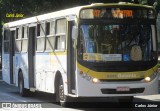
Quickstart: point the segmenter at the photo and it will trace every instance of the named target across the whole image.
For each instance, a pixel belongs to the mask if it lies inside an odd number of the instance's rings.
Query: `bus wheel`
[[[64,107],[67,107],[68,105],[68,101],[67,103],[68,98],[67,97],[64,93],[64,86],[62,78],[61,78],[59,82],[58,90],[58,94],[57,95],[59,99],[60,105]]]
[[[20,95],[23,97],[27,96],[28,92],[28,90],[24,88],[24,80],[22,72],[19,73],[19,77],[18,86]]]

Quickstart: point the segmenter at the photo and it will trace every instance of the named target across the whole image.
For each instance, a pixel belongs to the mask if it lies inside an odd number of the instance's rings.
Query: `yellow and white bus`
[[[141,95],[150,95],[158,93],[158,77],[157,68],[158,70],[157,61],[158,63],[157,47],[156,12],[152,7],[128,3],[122,3],[108,4],[98,3],[85,6],[81,6],[28,18],[4,24],[3,29],[2,65],[3,80],[10,84],[13,84],[19,87],[19,91],[22,96],[26,96],[29,91],[41,91],[56,94],[57,101],[60,101],[61,105],[65,105],[70,97],[76,98],[77,97],[123,97],[124,99],[132,101],[134,96]]]

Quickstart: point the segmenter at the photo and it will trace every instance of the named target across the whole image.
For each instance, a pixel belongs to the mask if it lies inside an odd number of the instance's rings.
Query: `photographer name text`
[[[20,13],[6,13],[6,18],[23,18],[24,16],[24,14]]]
[[[156,104],[135,104],[135,107],[140,108],[157,108],[159,106]]]

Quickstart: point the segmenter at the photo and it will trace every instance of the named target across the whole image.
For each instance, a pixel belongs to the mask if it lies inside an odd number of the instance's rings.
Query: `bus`
[[[25,96],[31,92],[39,91],[56,94],[56,100],[64,107],[70,100],[78,98],[97,98],[114,97],[119,98],[120,101],[124,100],[127,101],[133,101],[134,96],[143,95],[149,95],[158,94],[158,55],[156,21],[156,13],[154,8],[146,5],[142,5],[122,2],[119,3],[113,3],[109,4],[99,3],[83,6],[79,6],[72,8],[40,15],[11,22],[4,24],[3,29],[2,65],[2,70],[3,80],[9,84],[12,84],[19,87],[19,93],[23,96]]]

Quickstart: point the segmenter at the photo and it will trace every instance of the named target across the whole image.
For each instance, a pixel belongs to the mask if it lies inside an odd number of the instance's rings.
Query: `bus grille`
[[[104,94],[130,94],[143,93],[144,92],[144,88],[131,88],[130,91],[116,91],[116,89],[101,89],[101,92]]]
[[[111,80],[107,79],[100,79],[101,82],[125,82],[136,81],[140,81],[144,79],[145,78],[139,78],[137,79],[109,79]]]

